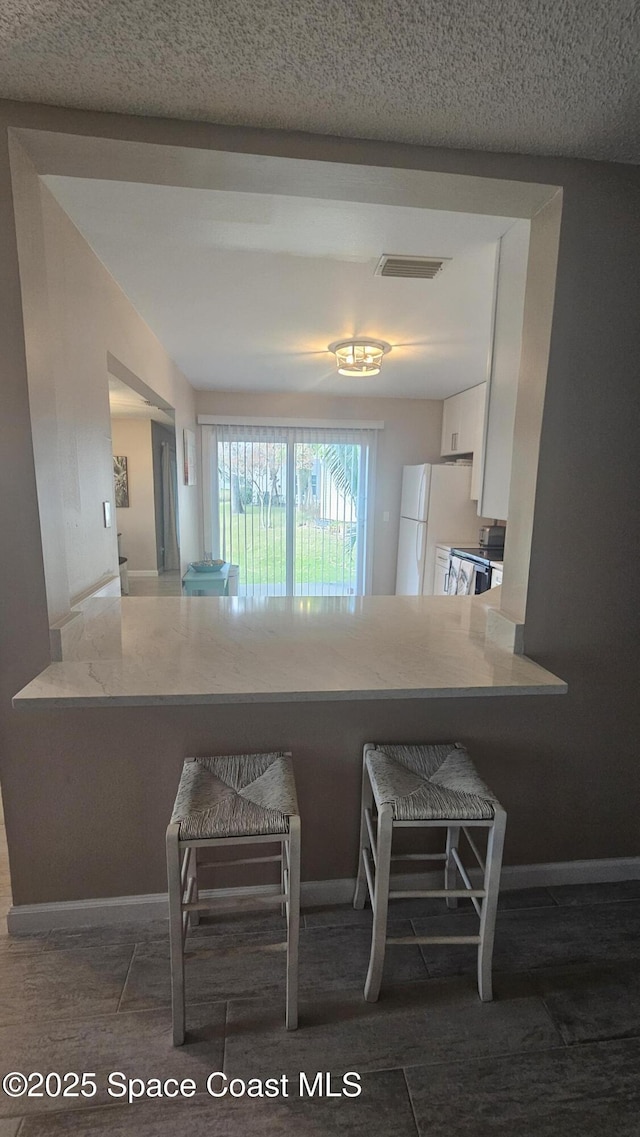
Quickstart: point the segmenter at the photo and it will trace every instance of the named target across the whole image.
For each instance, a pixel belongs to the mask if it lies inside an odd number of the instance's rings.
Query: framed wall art
[[[113,456],[115,495],[115,502],[116,508],[129,508],[129,490],[128,477],[127,456]]]

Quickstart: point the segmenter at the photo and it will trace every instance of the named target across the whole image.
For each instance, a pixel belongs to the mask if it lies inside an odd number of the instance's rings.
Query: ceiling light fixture
[[[339,374],[346,376],[355,375],[363,377],[371,377],[377,375],[380,371],[384,355],[390,351],[391,347],[388,343],[363,337],[337,341],[329,345],[329,350],[335,354]]]

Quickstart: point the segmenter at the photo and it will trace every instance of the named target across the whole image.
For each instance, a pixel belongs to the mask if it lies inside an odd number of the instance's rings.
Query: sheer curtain
[[[209,433],[211,484],[211,542],[214,553],[239,566],[239,594],[253,596],[297,595],[302,596],[359,595],[367,591],[370,573],[375,459],[377,430],[372,428],[259,425],[243,425],[230,422],[202,428]]]

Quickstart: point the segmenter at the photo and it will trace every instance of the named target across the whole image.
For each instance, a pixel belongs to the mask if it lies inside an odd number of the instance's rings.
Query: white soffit
[[[196,388],[253,391],[283,391],[354,395],[441,398],[486,379],[496,252],[499,237],[513,224],[513,218],[346,201],[51,176],[43,179],[137,309]],[[366,334],[393,344],[379,376],[368,380],[339,377],[327,346],[332,340]],[[383,252],[452,258],[435,280],[382,279],[373,274]]]
[[[129,418],[153,420],[173,428],[175,422],[164,409],[155,405],[121,381],[109,374],[108,382],[110,413],[111,418]]]

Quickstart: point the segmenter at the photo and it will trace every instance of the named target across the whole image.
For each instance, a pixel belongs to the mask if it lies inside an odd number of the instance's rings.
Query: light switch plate
[[[104,527],[108,529],[111,527],[111,501],[103,501],[103,513]]]

